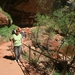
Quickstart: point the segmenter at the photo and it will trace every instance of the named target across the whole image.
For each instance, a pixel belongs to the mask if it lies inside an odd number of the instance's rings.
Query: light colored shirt
[[[20,33],[19,35],[13,34],[12,38],[14,41],[14,46],[18,46],[22,45],[22,35]]]

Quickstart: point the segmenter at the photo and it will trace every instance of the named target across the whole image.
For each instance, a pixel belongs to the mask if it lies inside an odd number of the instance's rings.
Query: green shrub
[[[54,72],[54,75],[63,75],[60,73]]]
[[[54,72],[54,75],[63,75],[62,73]],[[68,72],[64,75],[73,75],[72,73]]]
[[[22,55],[23,59],[27,61],[28,63],[29,59],[27,54],[24,50],[24,53]]]
[[[13,24],[14,25],[9,26],[11,27],[5,26],[0,28],[0,35],[6,39],[8,41],[9,41],[9,37],[10,38],[12,34],[12,30],[16,28],[17,26]]]

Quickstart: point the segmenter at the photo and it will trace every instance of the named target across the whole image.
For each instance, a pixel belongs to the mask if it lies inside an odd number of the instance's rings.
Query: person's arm
[[[11,45],[13,51],[14,49],[14,42],[13,35],[10,40],[11,41]]]

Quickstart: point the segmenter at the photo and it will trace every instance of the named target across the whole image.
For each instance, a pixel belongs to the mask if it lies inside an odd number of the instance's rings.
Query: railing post
[[[29,63],[30,65],[31,57],[31,49],[29,45]]]
[[[67,67],[67,61],[64,61],[63,64],[64,69],[63,70],[63,75],[66,75]]]

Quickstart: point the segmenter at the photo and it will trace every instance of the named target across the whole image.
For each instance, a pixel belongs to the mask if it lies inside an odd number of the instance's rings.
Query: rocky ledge
[[[8,25],[9,23],[9,18],[7,16],[6,17],[4,13],[0,11],[0,26],[3,25]]]

